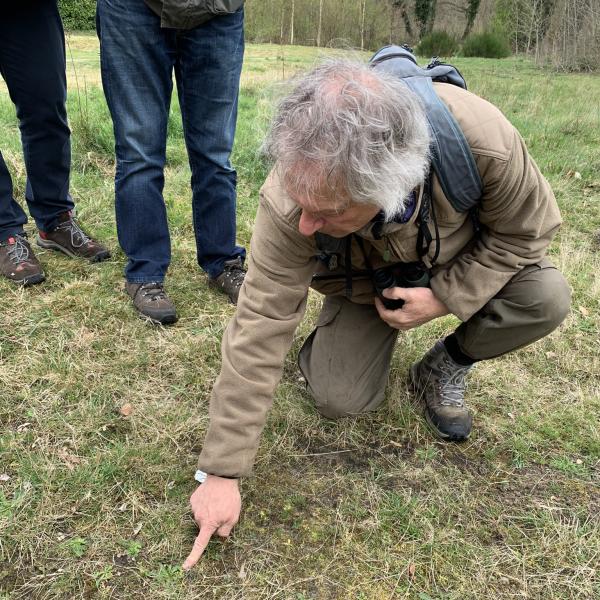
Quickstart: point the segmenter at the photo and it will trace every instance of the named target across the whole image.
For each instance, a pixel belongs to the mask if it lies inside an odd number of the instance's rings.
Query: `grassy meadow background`
[[[234,309],[212,290],[196,264],[190,207],[189,174],[176,98],[170,118],[166,194],[173,244],[173,261],[166,288],[178,307],[180,320],[173,328],[155,328],[137,317],[123,291],[123,256],[118,247],[113,212],[113,144],[110,118],[101,91],[96,37],[82,34],[69,36],[69,112],[73,135],[72,189],[83,225],[109,245],[114,257],[107,264],[89,265],[38,249],[48,281],[25,290],[0,280],[0,599],[161,598],[422,600],[495,599],[600,599],[600,149],[600,77],[556,74],[537,70],[526,60],[455,59],[473,90],[498,105],[521,132],[556,193],[566,221],[549,253],[573,286],[573,310],[561,328],[547,338],[510,356],[478,365],[467,394],[475,415],[475,433],[466,445],[447,445],[433,438],[406,388],[406,369],[439,337],[457,325],[453,316],[400,336],[386,403],[374,416],[336,423],[318,417],[298,377],[294,358],[317,313],[320,299],[314,294],[290,355],[261,446],[254,478],[242,480],[243,514],[231,540],[212,542],[198,567],[186,575],[179,568],[197,532],[188,507],[196,461],[206,427],[209,390],[219,370],[221,334]],[[247,48],[234,159],[239,179],[239,240],[248,245],[264,167],[256,156],[273,89],[285,76],[314,63],[319,51],[314,48],[251,45]],[[14,108],[0,82],[0,147],[14,178],[16,197],[22,202],[25,176]]]

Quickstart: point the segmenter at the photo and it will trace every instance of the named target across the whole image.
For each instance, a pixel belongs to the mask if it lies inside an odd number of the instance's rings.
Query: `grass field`
[[[0,599],[160,598],[427,600],[492,599],[600,599],[600,235],[599,77],[543,73],[524,60],[456,59],[472,90],[497,104],[522,132],[534,157],[553,185],[566,221],[549,253],[573,286],[573,310],[562,327],[543,341],[507,357],[478,365],[468,395],[477,420],[471,442],[460,446],[443,444],[432,437],[405,386],[407,366],[457,323],[452,316],[399,337],[386,405],[371,417],[334,423],[318,417],[298,378],[294,360],[302,339],[311,329],[320,301],[315,294],[290,354],[259,453],[255,477],[242,481],[243,515],[230,541],[212,542],[200,565],[187,575],[179,567],[197,533],[188,508],[196,460],[207,424],[208,393],[219,370],[221,334],[234,309],[207,287],[207,278],[196,265],[190,206],[189,177],[178,106],[173,106],[169,130],[166,196],[173,242],[173,259],[167,289],[179,308],[180,322],[168,329],[152,327],[136,317],[123,290],[123,256],[117,245],[113,212],[113,165],[111,124],[100,86],[97,40],[91,35],[70,35],[69,108],[74,146],[72,188],[83,224],[110,245],[114,258],[106,264],[92,266],[39,250],[48,281],[25,291],[0,280]],[[247,50],[234,161],[239,173],[239,239],[248,245],[264,168],[256,153],[275,83],[316,60],[316,49],[250,45]],[[24,169],[14,109],[2,84],[0,91],[0,148],[14,177],[17,198],[23,201]],[[119,411],[127,403],[133,408],[129,417]]]

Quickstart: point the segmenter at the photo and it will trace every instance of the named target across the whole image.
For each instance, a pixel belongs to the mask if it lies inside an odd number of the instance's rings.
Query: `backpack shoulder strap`
[[[433,82],[441,81],[466,89],[466,84],[463,77],[455,67],[434,61],[425,69],[419,66],[411,50],[406,46],[387,46],[376,53],[370,62],[373,68],[391,73],[403,81],[422,101],[428,121],[432,139],[431,145],[432,167],[446,196],[457,211],[466,212],[478,204],[482,196],[483,186],[469,145],[457,121],[433,88]]]

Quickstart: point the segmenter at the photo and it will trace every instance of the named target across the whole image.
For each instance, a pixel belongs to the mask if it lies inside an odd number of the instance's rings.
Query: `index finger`
[[[194,542],[192,550],[181,567],[185,570],[190,570],[198,561],[200,559],[217,527],[212,525],[201,525],[200,531]]]

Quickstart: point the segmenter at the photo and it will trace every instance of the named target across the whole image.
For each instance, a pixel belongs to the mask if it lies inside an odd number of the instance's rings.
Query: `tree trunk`
[[[406,9],[407,8],[402,8],[401,14],[408,37],[412,40],[414,37],[414,35],[410,19],[410,17]]]
[[[317,47],[321,47],[322,22],[323,2],[325,0],[319,0],[319,17],[318,21],[317,42]]]
[[[361,50],[364,50],[364,42],[365,24],[366,2],[366,0],[362,0],[361,13]]]
[[[437,4],[437,0],[431,0],[430,10],[428,23],[427,26],[427,32],[428,34],[432,32],[434,27],[436,14]]]
[[[468,37],[472,30],[480,6],[481,0],[468,0],[466,11],[466,23],[465,28],[463,32],[462,39],[464,40]]]
[[[414,7],[416,19],[419,25],[419,30],[420,38],[430,33],[433,29],[435,19],[437,4],[437,0],[415,0],[415,7]]]
[[[291,10],[290,31],[290,45],[294,45],[294,27],[295,5],[295,0],[291,0]]]

